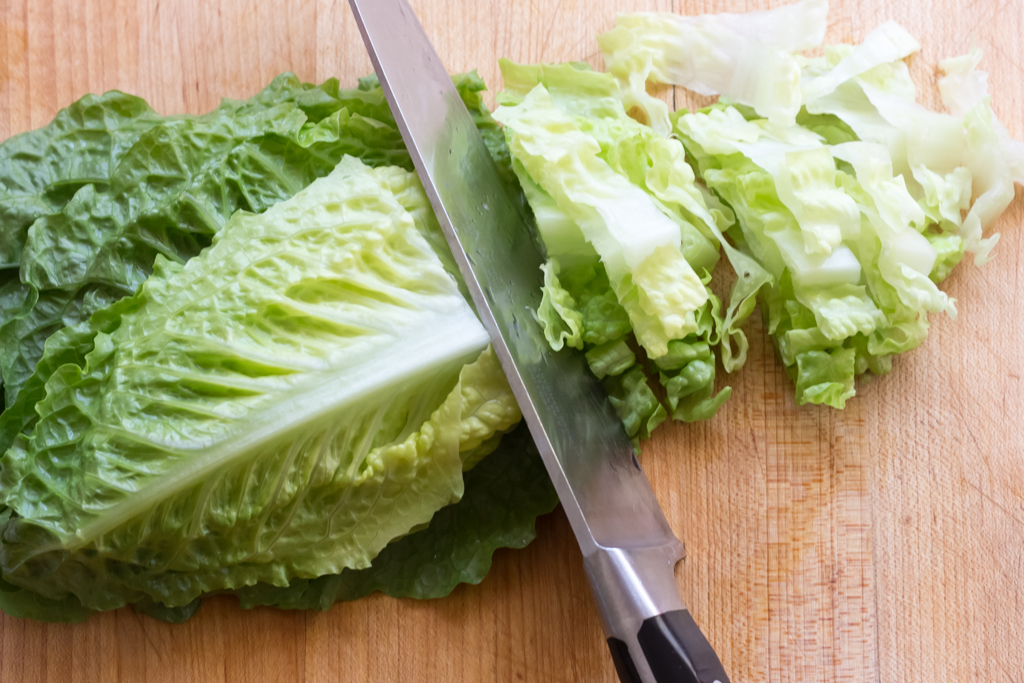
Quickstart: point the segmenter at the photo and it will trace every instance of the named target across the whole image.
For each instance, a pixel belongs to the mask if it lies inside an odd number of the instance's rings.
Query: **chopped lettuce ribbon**
[[[792,126],[801,107],[801,70],[797,52],[820,45],[824,37],[828,5],[827,0],[803,0],[777,9],[749,13],[688,16],[652,12],[618,15],[615,29],[597,37],[608,72],[616,76],[622,89],[622,98],[627,110],[634,110],[660,134],[667,135],[672,129],[666,104],[646,92],[647,81],[678,85],[703,95],[721,95],[734,102],[752,107],[759,115],[780,126]]]

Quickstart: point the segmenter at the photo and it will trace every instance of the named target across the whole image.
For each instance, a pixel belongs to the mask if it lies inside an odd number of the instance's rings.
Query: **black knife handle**
[[[687,610],[681,609],[650,617],[644,621],[637,635],[642,655],[658,683],[730,683],[717,655]],[[626,643],[613,637],[607,640],[621,683],[643,683]]]
[[[622,683],[729,683],[729,679],[718,656],[683,604],[672,571],[679,555],[675,546],[636,549],[602,548],[585,558],[586,569],[597,600],[614,665]]]

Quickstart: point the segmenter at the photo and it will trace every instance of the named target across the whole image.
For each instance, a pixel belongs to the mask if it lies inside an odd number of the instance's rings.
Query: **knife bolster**
[[[620,548],[599,547],[584,557],[584,565],[598,604],[603,627],[618,675],[623,683],[728,683],[728,679],[717,656],[683,604],[674,576],[674,567],[683,554],[682,545],[675,539],[668,543],[654,547]]]

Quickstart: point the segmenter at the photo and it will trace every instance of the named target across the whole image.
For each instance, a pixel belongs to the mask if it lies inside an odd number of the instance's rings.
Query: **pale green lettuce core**
[[[48,380],[36,427],[6,454],[0,474],[4,504],[9,507],[0,555],[5,580],[53,600],[74,594],[87,608],[106,609],[150,599],[171,607],[187,604],[202,593],[264,583],[285,587],[292,580],[363,568],[391,541],[428,522],[437,510],[462,497],[462,472],[495,445],[494,436],[511,428],[520,417],[504,377],[487,346],[487,335],[416,223],[415,208],[428,206],[414,176],[398,168],[371,169],[347,157],[332,174],[260,215],[236,213],[204,253],[182,266],[162,259],[139,292],[103,313],[117,323],[97,332],[84,366],[64,365]]]

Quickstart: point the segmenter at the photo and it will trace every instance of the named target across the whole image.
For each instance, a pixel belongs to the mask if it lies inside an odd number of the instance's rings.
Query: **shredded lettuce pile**
[[[0,423],[0,608],[11,615],[68,622],[129,604],[158,618],[180,622],[195,612],[203,595],[233,592],[244,604],[319,609],[378,590],[398,596],[437,597],[484,577],[497,547],[521,547],[533,539],[536,516],[552,509],[557,499],[525,428],[515,429],[520,414],[480,323],[462,293],[451,257],[377,82],[371,78],[346,91],[333,80],[313,87],[286,73],[251,100],[226,103],[206,116],[159,117],[139,99],[117,93],[80,100],[47,127],[0,144],[0,229],[5,256],[0,361],[8,401]],[[515,183],[502,135],[483,104],[481,79],[471,74],[454,80],[511,185]]]
[[[503,123],[513,160],[551,261],[545,267],[545,304],[538,313],[554,349],[567,345],[586,349],[596,376],[623,378],[608,389],[634,398],[617,405],[631,436],[644,437],[662,416],[656,392],[644,388],[646,374],[659,377],[671,416],[685,420],[710,418],[730,390],[712,394],[717,355],[728,373],[743,365],[747,341],[739,327],[760,298],[765,322],[796,389],[796,401],[842,407],[854,393],[857,374],[890,372],[893,356],[918,346],[928,334],[928,313],[956,314],[955,302],[937,287],[968,252],[979,266],[988,259],[999,235],[984,236],[1014,196],[1013,183],[1024,181],[1024,145],[1013,140],[992,113],[979,51],[941,63],[940,91],[948,113],[931,112],[919,104],[904,59],[919,49],[919,43],[894,21],[881,25],[859,45],[825,45],[822,57],[801,54],[823,43],[828,0],[804,0],[771,11],[697,16],[651,13],[618,15],[615,28],[597,37],[608,72],[595,74],[582,65],[501,65],[506,84],[495,117]],[[647,83],[668,83],[721,99],[705,110],[670,112],[665,102],[647,92]],[[725,312],[709,287],[720,246],[738,277]],[[633,338],[652,364],[646,367],[630,352]]]
[[[948,74],[939,82],[949,114],[929,111],[915,101],[915,88],[902,59],[920,49],[917,41],[898,25],[889,21],[868,35],[862,44],[826,46],[824,57],[802,59],[800,125],[776,126],[757,112],[720,103],[707,111],[674,115],[674,132],[682,138],[705,183],[733,208],[739,220],[732,234],[772,275],[774,281],[763,297],[767,323],[786,369],[795,382],[798,403],[823,403],[840,409],[855,392],[854,377],[868,371],[878,375],[891,371],[892,357],[921,345],[928,333],[928,313],[956,314],[955,302],[937,287],[967,253],[974,253],[976,265],[986,262],[999,235],[983,236],[1012,200],[1024,154],[992,114],[982,75],[973,69],[981,55],[942,63]]]

